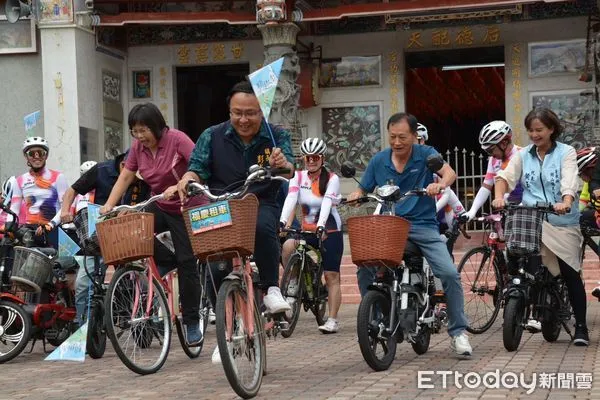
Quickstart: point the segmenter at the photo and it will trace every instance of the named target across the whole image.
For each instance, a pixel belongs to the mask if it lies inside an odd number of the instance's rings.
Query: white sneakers
[[[211,358],[212,364],[221,364],[221,359],[219,349],[217,345],[214,350]]]
[[[288,303],[283,297],[279,288],[280,287],[273,286],[268,288],[268,293],[263,299],[264,304],[267,310],[271,314],[275,314],[290,311],[291,307]]]
[[[451,342],[451,349],[459,356],[471,356],[472,352],[472,348],[469,342],[468,336],[463,332],[456,336],[452,337]]]
[[[542,328],[541,323],[540,321],[533,319],[529,319],[525,326],[525,329],[532,333],[536,333],[541,331]]]
[[[321,327],[320,325],[318,329],[325,334],[329,334],[338,332],[339,328],[339,324],[337,320],[332,318],[328,318],[326,322]]]
[[[209,308],[208,320],[211,325],[215,325],[216,321],[216,315],[212,307]]]

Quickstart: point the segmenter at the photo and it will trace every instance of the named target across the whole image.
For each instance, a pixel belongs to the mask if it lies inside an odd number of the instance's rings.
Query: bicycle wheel
[[[284,338],[289,338],[292,334],[298,321],[301,309],[304,287],[304,282],[301,278],[302,269],[302,257],[298,254],[293,254],[286,266],[283,275],[281,283],[282,296],[290,303],[292,310],[285,313],[285,319],[289,326],[287,330],[282,330],[281,333]]]
[[[364,359],[371,368],[376,371],[380,371],[387,370],[390,366],[394,359],[396,352],[397,341],[395,337],[387,333],[380,334],[380,327],[389,328],[389,316],[391,307],[390,298],[385,294],[376,290],[369,290],[363,298],[360,303],[357,315],[357,332],[360,349]]]
[[[11,360],[20,354],[26,346],[31,336],[32,323],[31,318],[24,310],[21,306],[15,303],[7,301],[0,301],[0,364]]]
[[[106,331],[104,327],[104,305],[101,301],[94,299],[92,302],[90,310],[90,316],[88,322],[88,327],[86,349],[91,358],[96,359],[102,358],[105,352],[106,346]]]
[[[521,341],[523,331],[525,310],[524,299],[520,297],[511,297],[507,300],[504,312],[503,333],[503,340],[504,346],[507,351],[516,351]]]
[[[105,322],[108,336],[117,354],[123,363],[131,370],[142,375],[156,373],[164,364],[168,355],[171,339],[172,328],[170,315],[165,294],[160,283],[153,279],[151,283],[153,291],[150,310],[146,313],[150,285],[146,271],[142,268],[131,265],[116,269],[108,289],[105,302],[106,317]]]
[[[251,398],[256,396],[261,387],[266,354],[263,322],[255,305],[253,316],[247,316],[247,301],[255,301],[248,298],[247,293],[238,280],[226,280],[222,284],[217,296],[216,311],[222,315],[217,317],[216,326],[217,342],[224,370],[231,387],[241,398]],[[254,318],[254,331],[252,336],[248,330],[248,318]]]
[[[207,288],[206,283],[207,283],[205,266],[201,263],[200,268],[200,286],[199,323],[200,330],[204,338],[208,323],[209,308],[210,306],[207,294]],[[184,353],[191,359],[197,358],[201,353],[203,347],[204,341],[197,346],[191,347],[187,343],[185,334],[183,330],[184,328],[182,316],[177,316],[175,323],[177,334]]]
[[[500,297],[502,292],[502,278],[498,268],[500,253],[496,252],[492,261],[491,250],[488,246],[482,246],[472,249],[466,253],[459,263],[458,271],[461,276],[461,280],[464,294],[464,308],[469,324],[467,327],[467,331],[474,334],[479,334],[485,332],[492,326],[496,319],[501,305]]]
[[[313,271],[310,275],[318,274],[318,276],[313,279],[313,290],[315,294],[312,310],[317,322],[318,326],[324,325],[327,320],[328,293],[326,285],[323,282],[323,270],[316,265],[311,259],[308,263],[309,271]]]

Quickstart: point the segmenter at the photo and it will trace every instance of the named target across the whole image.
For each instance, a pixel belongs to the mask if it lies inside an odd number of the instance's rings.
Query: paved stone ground
[[[448,336],[444,333],[433,335],[430,349],[425,355],[417,356],[408,343],[399,344],[395,361],[388,371],[374,373],[363,360],[356,340],[355,325],[357,305],[343,305],[340,317],[342,329],[337,335],[323,335],[317,331],[315,321],[311,313],[303,313],[292,338],[268,341],[268,374],[264,379],[258,398],[273,399],[468,399],[599,399],[600,361],[600,303],[589,303],[588,315],[592,341],[590,347],[583,348],[572,346],[564,332],[556,343],[546,343],[541,335],[525,333],[518,351],[509,353],[502,347],[501,318],[486,334],[470,336],[475,353],[471,359],[459,360],[450,353]],[[102,360],[85,359],[85,363],[51,362],[43,361],[42,345],[37,345],[33,353],[21,355],[12,361],[0,367],[0,399],[174,399],[235,399],[235,394],[230,388],[220,365],[213,365],[209,360],[215,345],[215,329],[212,325],[208,330],[205,347],[201,356],[195,360],[188,359],[182,351],[175,334],[171,352],[165,365],[158,373],[148,376],[138,376],[126,368],[110,348]],[[431,370],[487,373],[497,370],[504,372],[524,373],[526,382],[530,382],[534,373],[538,374],[538,387],[541,381],[540,373],[590,373],[593,379],[591,389],[558,389],[558,382],[554,380],[554,390],[538,388],[529,396],[523,388],[458,388],[450,378],[445,389],[440,375],[433,382],[434,388],[422,389],[417,388],[418,372]],[[567,375],[565,380],[575,385],[575,378]]]

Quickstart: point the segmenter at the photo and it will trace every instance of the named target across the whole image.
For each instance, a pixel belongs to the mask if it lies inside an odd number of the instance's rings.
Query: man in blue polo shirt
[[[378,152],[369,163],[361,181],[360,188],[349,196],[349,200],[357,198],[389,182],[399,186],[402,193],[417,188],[425,188],[430,196],[408,197],[397,203],[395,209],[396,214],[412,222],[408,239],[418,246],[431,267],[434,275],[441,280],[447,300],[447,306],[449,318],[448,332],[451,337],[451,348],[457,355],[468,356],[473,352],[466,334],[467,321],[464,312],[464,297],[459,275],[446,248],[439,235],[434,196],[452,184],[457,176],[447,162],[437,173],[441,178],[437,183],[433,181],[433,176],[427,165],[427,157],[440,154],[430,146],[413,144],[418,122],[414,116],[404,113],[396,113],[389,118],[387,126],[390,148]],[[365,279],[359,274],[359,285],[363,286],[360,281]]]

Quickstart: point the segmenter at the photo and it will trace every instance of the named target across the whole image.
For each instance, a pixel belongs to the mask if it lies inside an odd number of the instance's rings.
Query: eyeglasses
[[[25,153],[28,157],[33,158],[44,158],[49,153],[45,150],[30,150]]]
[[[323,155],[305,155],[304,158],[306,162],[318,162],[321,160],[322,156]]]
[[[230,116],[236,119],[242,119],[240,118],[245,117],[248,119],[252,119],[258,117],[260,114],[260,110],[247,110],[243,111],[239,110],[230,110]]]
[[[132,129],[129,131],[131,136],[135,137],[151,133],[151,130],[148,128],[144,128],[140,129]]]

